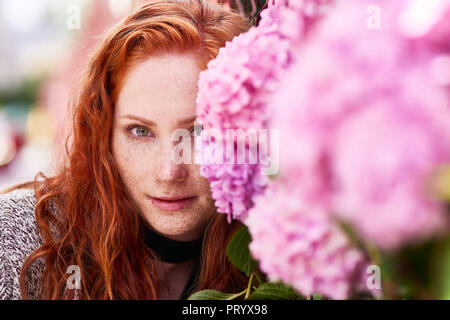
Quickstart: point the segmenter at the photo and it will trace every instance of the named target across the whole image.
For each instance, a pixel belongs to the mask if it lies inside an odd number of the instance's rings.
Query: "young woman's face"
[[[182,241],[190,241],[198,239],[203,233],[208,221],[216,212],[208,180],[201,176],[199,166],[193,162],[177,164],[171,160],[171,155],[178,142],[173,140],[172,135],[176,129],[184,129],[193,132],[196,110],[197,82],[201,71],[194,55],[173,53],[154,56],[138,64],[131,69],[120,92],[116,103],[114,125],[112,137],[112,153],[130,195],[140,208],[142,216],[152,229],[172,239]],[[186,199],[181,201],[164,201],[165,198]]]

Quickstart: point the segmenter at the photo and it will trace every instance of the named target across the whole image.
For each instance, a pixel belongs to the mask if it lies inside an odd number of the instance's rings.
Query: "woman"
[[[74,103],[73,136],[66,144],[67,161],[54,177],[37,175],[35,181],[11,188],[0,196],[0,299],[184,299],[197,290],[212,289],[228,292],[241,292],[247,283],[245,276],[230,264],[225,255],[226,243],[240,226],[238,222],[228,224],[225,216],[216,211],[207,180],[199,175],[199,166],[195,164],[176,164],[169,158],[175,142],[170,137],[176,129],[192,130],[194,126],[198,74],[228,41],[251,27],[246,18],[199,0],[165,0],[151,2],[127,18],[113,29],[91,60]]]

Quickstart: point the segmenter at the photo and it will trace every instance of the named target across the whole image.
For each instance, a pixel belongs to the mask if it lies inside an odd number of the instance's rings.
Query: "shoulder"
[[[21,250],[30,247],[34,247],[33,243],[39,242],[40,238],[36,221],[35,215],[36,197],[33,189],[19,189],[0,195],[0,247],[5,248]]]
[[[20,299],[19,280],[20,271],[23,263],[27,256],[31,254],[34,250],[41,246],[42,242],[35,217],[35,213],[36,197],[33,189],[17,189],[4,194],[0,194],[0,299]],[[38,271],[34,265],[29,270],[31,273],[28,277],[32,283]]]
[[[36,197],[33,189],[17,189],[7,193],[0,194],[0,226],[2,227],[16,229],[34,225],[36,221],[35,219],[34,212],[36,204]]]

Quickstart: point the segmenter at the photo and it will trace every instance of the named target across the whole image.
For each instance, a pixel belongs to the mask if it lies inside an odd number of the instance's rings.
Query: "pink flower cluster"
[[[313,21],[313,12],[305,14],[299,9],[299,1],[269,1],[269,7],[263,11],[260,25],[237,37],[220,50],[217,58],[208,64],[208,69],[201,73],[199,81],[199,93],[197,99],[197,111],[198,119],[205,129],[215,128],[223,131],[228,128],[245,130],[267,128],[268,122],[272,115],[271,110],[267,108],[268,102],[277,88],[283,74],[293,62],[291,51],[296,39],[302,36],[304,27],[306,19]],[[202,165],[201,174],[211,182],[212,194],[219,212],[227,214],[229,218],[245,219],[248,210],[253,204],[252,197],[263,192],[267,183],[267,177],[261,175],[261,164],[217,164],[211,163]],[[205,154],[214,154],[210,149],[216,146],[209,142],[203,142]],[[311,6],[324,1],[308,0],[300,2]],[[216,144],[225,143],[219,138]],[[293,8],[292,3],[297,3]]]
[[[276,181],[268,187],[265,194],[257,198],[255,206],[251,209],[246,223],[254,240],[250,245],[251,254],[260,262],[260,269],[267,274],[270,281],[282,281],[291,285],[299,292],[304,295],[319,293],[329,298],[336,299],[346,299],[352,293],[365,285],[363,275],[367,260],[363,253],[352,245],[348,238],[332,220],[330,215],[321,208],[308,205],[300,194],[295,183],[283,183]]]
[[[222,129],[226,128],[257,129],[265,127],[270,115],[266,107],[267,97],[276,89],[276,85],[280,78],[280,73],[290,65],[289,56],[290,42],[278,32],[276,22],[262,27],[253,27],[247,32],[236,37],[219,50],[218,57],[208,64],[208,69],[200,74],[199,85],[199,93],[197,99],[197,109],[198,119],[202,124],[204,128],[217,128]]]
[[[209,179],[213,199],[215,199],[215,205],[218,212],[227,215],[230,224],[233,218],[243,220],[247,217],[248,211],[254,204],[254,197],[264,192],[268,182],[268,178],[260,173],[260,165],[256,164],[238,164],[236,160],[237,158],[237,151],[234,155],[233,163],[226,164],[231,158],[224,154],[217,153],[216,149],[216,145],[224,141],[218,138],[215,142],[199,141],[196,145],[196,159],[197,163],[201,163],[200,174]],[[215,159],[220,159],[222,164],[214,164]],[[203,148],[202,152],[197,152],[201,142]],[[200,135],[199,140],[204,139]],[[246,159],[248,161],[248,152]]]
[[[260,165],[219,164],[203,163],[200,173],[210,180],[212,193],[219,211],[244,222],[248,226],[252,239],[249,250],[272,281],[283,280],[305,295],[320,293],[330,298],[341,299],[348,297],[354,288],[364,287],[362,273],[367,262],[363,253],[353,247],[335,221],[341,219],[350,224],[364,241],[373,243],[385,250],[395,249],[449,230],[449,216],[427,188],[428,179],[435,168],[450,161],[450,52],[448,19],[450,15],[449,0],[435,0],[431,9],[423,11],[424,0],[377,1],[376,7],[368,0],[339,0],[324,17],[321,10],[332,1],[270,1],[260,25],[226,45],[200,76],[198,102],[198,116],[205,129],[216,128],[223,131],[228,128],[256,129],[269,127],[280,130],[280,172],[272,182],[260,174]],[[202,149],[208,157],[215,157],[214,143],[206,142]],[[368,22],[372,19],[380,19],[378,28]],[[220,138],[216,144],[225,143]]]
[[[261,13],[261,21],[259,26],[262,28],[267,27],[272,27],[276,26],[278,33],[288,40],[294,45],[299,45],[313,28],[316,23],[320,21],[327,11],[332,8],[332,4],[336,1],[332,0],[269,0],[268,3],[269,10],[266,10]]]
[[[297,65],[291,69],[282,88],[273,100],[271,108],[277,110],[271,126],[280,129],[281,151],[280,179],[295,178],[305,200],[352,224],[361,237],[376,244],[383,249],[392,249],[449,230],[449,218],[442,205],[430,195],[427,185],[430,173],[439,165],[450,162],[450,110],[446,105],[449,100],[449,84],[444,81],[449,71],[436,68],[435,63],[445,64],[449,38],[435,36],[432,30],[439,30],[450,11],[447,0],[447,9],[420,39],[407,37],[399,27],[406,8],[406,0],[391,6],[389,1],[380,1],[382,29],[374,30],[366,27],[366,11],[369,1],[349,1],[340,2],[333,10],[333,14],[324,19],[297,53]]]

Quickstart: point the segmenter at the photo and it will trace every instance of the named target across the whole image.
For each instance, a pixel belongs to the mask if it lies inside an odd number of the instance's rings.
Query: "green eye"
[[[135,131],[135,135],[139,137],[148,137],[150,134],[150,130],[146,129],[148,128],[142,127],[137,127],[133,130]]]
[[[143,127],[137,127],[135,128],[136,130],[136,136],[142,137],[146,137],[148,136],[150,132],[147,128]]]
[[[152,135],[151,131],[147,127],[136,125],[128,125],[125,130],[128,136],[133,139],[137,139],[151,137]]]

